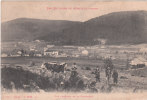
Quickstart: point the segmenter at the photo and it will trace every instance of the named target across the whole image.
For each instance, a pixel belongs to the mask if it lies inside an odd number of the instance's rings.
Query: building
[[[47,48],[51,48],[55,46],[53,45],[47,45]]]
[[[82,55],[88,56],[89,52],[87,50],[83,50],[82,53]]]
[[[1,56],[2,57],[6,57],[9,56],[5,53],[2,53]]]
[[[50,50],[46,50],[45,52],[44,50],[44,55],[47,56],[53,56],[51,57],[58,56],[59,55],[59,51]]]
[[[147,59],[146,59],[142,57],[137,57],[133,59],[130,63],[131,66],[134,67],[147,66]]]
[[[143,47],[145,48],[142,48],[138,51],[142,53],[147,53],[147,48]]]
[[[35,56],[40,57],[42,57],[42,54],[35,54]]]

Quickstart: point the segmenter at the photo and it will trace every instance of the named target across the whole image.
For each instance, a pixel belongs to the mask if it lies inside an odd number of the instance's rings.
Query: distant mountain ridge
[[[103,39],[107,41],[106,44],[132,44],[147,43],[147,11],[123,11],[119,12],[115,12],[108,14],[103,15],[99,17],[93,18],[87,21],[83,22],[63,21],[53,21],[47,20],[27,19],[18,19],[3,23],[2,24],[2,41],[15,40],[27,39],[28,40],[33,40],[37,39],[47,41],[57,45],[95,45],[100,43],[99,39]]]
[[[80,23],[80,22],[67,21],[63,20],[45,20],[35,19],[23,18],[20,18],[10,21],[2,23],[2,41],[12,41],[19,40],[17,41],[24,40],[33,40],[42,36],[44,36],[52,34],[55,32],[57,33],[62,30],[70,27],[76,24],[76,25]]]

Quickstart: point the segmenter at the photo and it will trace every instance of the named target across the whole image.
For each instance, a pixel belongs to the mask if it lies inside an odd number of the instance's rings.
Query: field
[[[9,66],[8,68],[11,67],[15,72],[15,66],[22,66],[24,72],[22,73],[26,73],[25,71],[31,72],[30,74],[31,76],[33,72],[34,77],[38,77],[38,75],[40,75],[37,71],[44,62],[50,62],[54,61],[61,62],[66,62],[67,64],[68,69],[72,69],[71,68],[74,62],[75,63],[77,64],[77,69],[78,75],[84,82],[84,84],[88,84],[94,81],[95,81],[95,77],[93,73],[97,65],[98,66],[101,68],[100,77],[101,82],[97,82],[95,87],[98,91],[99,92],[135,92],[146,91],[147,89],[147,78],[146,74],[147,68],[134,70],[126,70],[126,62],[122,60],[114,60],[112,61],[115,67],[115,69],[117,69],[119,74],[118,83],[119,84],[113,84],[113,81],[111,77],[110,84],[108,85],[106,80],[105,73],[103,66],[104,66],[104,61],[102,60],[90,59],[82,58],[84,59],[72,58],[57,58],[41,57],[43,58],[37,57],[31,57],[33,58],[27,57],[7,57],[1,59],[2,65],[3,66],[2,68],[3,70],[4,65]],[[49,71],[45,73],[49,73],[44,77],[42,74],[40,77],[40,80],[45,80],[47,83],[46,77],[50,76],[51,73]],[[4,77],[10,77],[15,77],[15,75],[13,76],[12,74],[9,76],[6,75],[8,74],[4,74],[7,76],[3,76],[2,74],[2,80],[5,80]],[[85,91],[89,91],[88,88],[83,88],[85,89],[79,92]],[[70,73],[70,71],[67,72],[67,76],[69,79]],[[33,61],[35,65],[31,67],[28,66],[30,66]],[[44,90],[44,88],[40,88],[44,91],[50,91],[48,90]],[[18,73],[21,74],[21,73],[22,72]],[[43,84],[45,83],[40,83]],[[53,90],[56,91],[58,90]],[[25,75],[27,74],[23,74]],[[23,77],[23,75],[21,76]],[[38,84],[40,84],[39,82]],[[42,86],[41,84],[40,86]],[[142,74],[144,75],[141,75]],[[25,77],[27,76],[24,76]]]

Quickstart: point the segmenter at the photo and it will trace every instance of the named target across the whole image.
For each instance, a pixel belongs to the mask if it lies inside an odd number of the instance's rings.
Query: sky
[[[37,1],[147,1],[147,0],[34,0]],[[1,0],[4,1],[25,1],[23,0]],[[33,0],[24,0],[27,1],[35,1]]]
[[[146,10],[147,12],[147,2],[145,1],[141,1],[135,2],[129,1],[125,2],[119,1],[112,2],[108,1],[104,2],[95,2],[97,1],[90,2],[86,1],[86,2],[79,1],[75,0],[77,1],[72,1],[68,2],[62,1],[46,1],[42,2],[38,1],[34,2],[30,1],[20,1],[18,2],[2,1],[2,7],[1,5],[2,13],[1,17],[2,15],[1,21],[4,22],[18,18],[32,18],[39,19],[58,20],[63,20],[80,21],[85,21],[90,19],[96,17],[113,12],[125,11],[129,11]]]

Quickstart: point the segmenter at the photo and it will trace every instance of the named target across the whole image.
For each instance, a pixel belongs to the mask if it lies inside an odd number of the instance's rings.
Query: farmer
[[[99,81],[100,83],[100,70],[98,66],[95,71],[95,74],[96,82]]]
[[[65,63],[64,66],[64,73],[66,73],[67,67],[67,63]]]
[[[107,78],[109,75],[109,73],[111,77],[111,71],[110,67],[108,67],[105,69],[106,75]]]
[[[64,68],[64,75],[66,78],[67,70],[67,63],[65,63]]]
[[[114,65],[113,67],[112,59],[111,58],[107,58],[104,62],[105,69],[106,77],[110,74],[110,76],[112,72]]]
[[[69,79],[71,87],[75,87],[76,85],[77,80],[78,76],[77,67],[76,68],[76,63],[74,63],[71,69],[72,69],[71,72],[70,78]]]
[[[112,75],[113,79],[113,83],[116,84],[118,83],[118,74],[117,70],[114,70]]]
[[[76,70],[77,68],[77,67],[76,63],[73,63],[72,70]]]
[[[77,67],[75,62],[72,67],[72,71],[71,72],[72,76],[76,76],[78,74],[76,70],[77,70]]]
[[[109,81],[111,77],[111,71],[110,67],[107,67],[106,72],[106,74],[107,84],[109,84]]]

